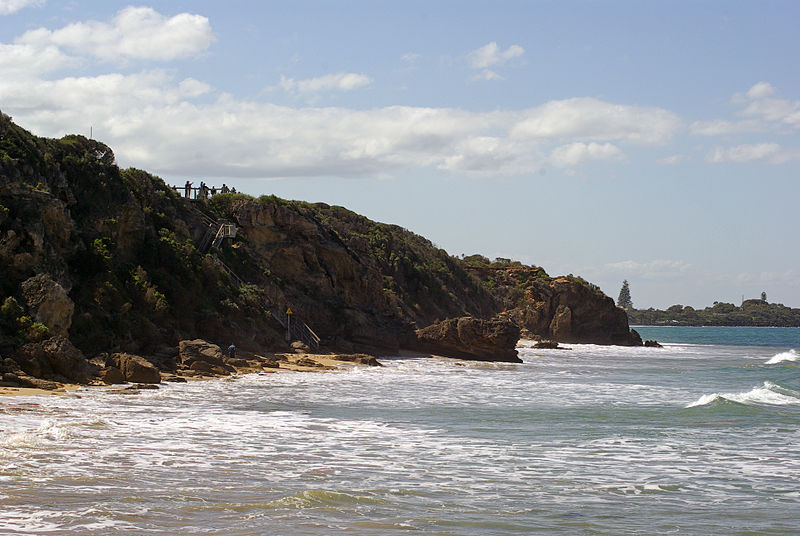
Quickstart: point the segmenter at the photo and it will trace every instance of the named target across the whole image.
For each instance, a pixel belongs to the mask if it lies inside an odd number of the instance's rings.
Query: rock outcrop
[[[196,372],[217,375],[227,375],[236,371],[235,367],[227,363],[227,360],[231,359],[238,362],[237,358],[229,358],[223,353],[221,348],[217,345],[201,339],[185,340],[179,342],[179,359],[181,368],[191,370]]]
[[[34,316],[35,320],[44,324],[52,335],[66,337],[71,324],[74,311],[74,305],[64,288],[47,274],[40,274],[26,280],[21,285],[22,292],[28,307]]]
[[[483,281],[490,282],[498,295],[504,299],[506,310],[502,316],[511,320],[532,336],[568,343],[587,343],[632,346],[642,346],[639,334],[629,328],[627,316],[624,310],[616,306],[611,298],[602,293],[599,288],[577,277],[572,276],[550,277],[539,267],[516,265],[495,265],[469,266],[470,271]]]
[[[513,322],[501,320],[484,320],[471,317],[463,317],[455,319],[449,319],[416,331],[416,340],[413,344],[414,349],[448,357],[471,360],[521,363],[516,351],[516,347],[520,334],[519,328]]]
[[[64,383],[73,383],[84,384],[88,382],[89,376],[89,366],[86,358],[81,351],[74,346],[67,337],[57,336],[47,340],[23,345],[16,353],[15,358],[22,370],[32,376]]]
[[[131,383],[152,384],[156,384],[161,382],[161,374],[157,367],[140,356],[126,353],[113,353],[106,362],[106,366],[118,369],[126,381]],[[117,383],[112,379],[116,376],[112,371],[109,375],[112,383]]]

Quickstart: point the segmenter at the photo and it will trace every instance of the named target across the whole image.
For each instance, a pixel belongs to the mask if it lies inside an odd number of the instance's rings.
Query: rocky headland
[[[565,342],[640,345],[642,341],[628,328],[626,313],[589,283],[572,276],[551,278],[540,268],[473,257],[458,259],[407,229],[372,221],[341,207],[227,193],[194,200],[143,170],[117,168],[111,147],[79,135],[50,140],[34,136],[0,114],[0,385],[55,388],[64,383],[144,384],[257,371],[318,370],[343,362],[374,365],[374,355],[392,355],[406,349],[463,359],[517,361],[515,346],[520,336]],[[232,343],[238,347],[237,357],[229,357],[224,349]]]

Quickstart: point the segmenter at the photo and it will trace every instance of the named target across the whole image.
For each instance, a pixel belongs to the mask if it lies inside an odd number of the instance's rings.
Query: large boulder
[[[67,336],[71,324],[74,311],[74,304],[63,287],[46,274],[39,274],[24,281],[21,286],[26,303],[37,321],[43,323],[49,330],[52,335]]]
[[[479,361],[489,361],[521,363],[516,350],[516,346],[520,336],[520,329],[512,322],[504,320],[484,320],[471,317],[464,317],[455,319],[449,319],[416,331],[415,349],[443,356]]]
[[[119,369],[126,381],[133,383],[140,383],[145,384],[161,382],[161,376],[157,367],[140,356],[126,353],[113,353],[106,362],[106,367],[113,367]]]
[[[222,349],[217,345],[201,339],[195,339],[193,340],[183,340],[179,342],[179,359],[181,364],[186,367],[190,367],[196,362],[205,362],[211,365],[222,366],[225,364]]]
[[[84,354],[71,343],[66,337],[56,336],[41,342],[24,344],[17,352],[15,358],[25,372],[31,376],[63,382],[70,382],[84,384],[88,382],[89,364]]]
[[[221,348],[217,345],[201,339],[185,340],[179,342],[179,359],[182,367],[198,372],[207,373],[224,376],[236,371],[235,366],[223,352]]]

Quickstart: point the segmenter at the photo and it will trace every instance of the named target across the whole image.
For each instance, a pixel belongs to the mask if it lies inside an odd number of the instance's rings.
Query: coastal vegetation
[[[800,327],[800,309],[788,307],[782,304],[767,302],[765,294],[761,299],[750,299],[743,301],[741,305],[737,306],[731,303],[715,302],[712,306],[700,309],[678,304],[670,306],[665,310],[659,310],[652,308],[645,310],[629,309],[628,314],[630,323],[636,325],[671,325],[694,326],[747,326]]]

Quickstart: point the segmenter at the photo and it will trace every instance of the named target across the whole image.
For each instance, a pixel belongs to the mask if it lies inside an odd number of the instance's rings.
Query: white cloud
[[[649,108],[609,103],[592,98],[575,98],[566,100],[552,101],[539,107],[520,113],[524,118],[512,129],[512,136],[520,138],[576,138],[580,140],[623,140],[636,143],[651,144],[665,143],[674,136],[681,124],[680,119],[674,113],[658,108]]]
[[[209,47],[214,40],[209,21],[205,16],[183,13],[168,18],[149,7],[125,7],[109,23],[96,21],[78,22],[53,31],[44,28],[28,31],[17,39],[17,44],[28,45],[43,49],[49,46],[55,46],[75,54],[92,56],[107,61],[133,59],[172,60],[196,55]]]
[[[0,0],[0,16],[12,14],[26,7],[36,7],[44,5],[44,0]]]
[[[220,93],[209,103],[214,90],[204,82],[189,78],[176,81],[167,71],[155,70],[126,75],[113,73],[92,77],[73,77],[51,80],[33,78],[0,79],[0,103],[24,126],[42,135],[58,136],[94,125],[95,136],[111,145],[122,165],[133,165],[164,174],[255,177],[318,176],[355,176],[385,174],[404,168],[431,167],[446,172],[486,176],[530,174],[552,165],[565,169],[593,160],[616,159],[623,157],[618,142],[642,141],[644,129],[651,134],[644,141],[658,141],[670,135],[663,123],[674,126],[669,111],[634,108],[589,99],[590,107],[582,100],[554,101],[530,110],[473,112],[458,109],[393,106],[364,110],[328,107],[290,107],[237,99]],[[519,136],[519,131],[529,133],[529,120],[549,115],[542,110],[570,110],[575,115],[558,129],[538,129],[533,136]],[[352,87],[359,85],[342,77],[330,78],[337,83],[291,84],[295,88]],[[579,113],[590,108],[609,113]],[[601,128],[598,116],[607,118]],[[198,96],[205,96],[203,103],[195,102]]]
[[[55,46],[51,45],[43,47],[38,47],[30,45],[10,44],[0,44],[0,70],[5,78],[20,77],[30,77],[77,64],[79,60],[64,54]]]
[[[496,42],[491,42],[469,53],[470,66],[474,69],[485,69],[497,65],[501,65],[505,63],[509,60],[520,56],[524,54],[524,49],[518,45],[512,45],[503,52]]]
[[[588,144],[581,142],[575,142],[573,143],[561,146],[553,150],[550,156],[550,161],[554,166],[562,168],[567,168],[575,166],[585,161],[598,160],[622,159],[623,155],[622,151],[617,147],[610,143],[601,144],[593,142]]]
[[[490,67],[503,65],[510,60],[521,56],[525,53],[524,48],[518,45],[512,45],[503,52],[496,42],[491,42],[467,54],[472,69],[482,71],[474,76],[472,80],[499,80],[503,78],[491,69]]]
[[[215,90],[202,80],[175,77],[170,70],[146,70],[129,74],[112,72],[95,76],[43,77],[73,63],[81,65],[93,59],[173,58],[203,50],[213,39],[206,18],[186,14],[168,18],[148,8],[125,8],[110,23],[80,22],[52,31],[43,28],[26,33],[12,45],[1,44],[0,104],[25,127],[44,136],[60,136],[93,126],[96,137],[112,146],[121,164],[146,168],[164,174],[253,177],[386,175],[400,169],[426,167],[452,173],[486,176],[532,174],[552,165],[569,173],[571,167],[590,161],[622,158],[623,143],[661,143],[668,140],[681,123],[674,114],[662,109],[625,106],[592,99],[555,100],[536,108],[505,111],[473,112],[460,109],[393,106],[363,110],[329,107],[292,107],[236,98]],[[373,81],[366,74],[338,73],[302,80],[282,77],[279,87],[301,96],[327,91],[350,91],[368,86]],[[504,50],[484,47],[483,58],[475,65],[495,65],[521,54],[521,46]],[[138,50],[134,45],[147,38],[160,46],[157,54],[149,44]],[[186,42],[172,43],[179,36],[190,36]]]
[[[710,120],[708,121],[695,121],[689,126],[691,134],[706,136],[716,136],[729,135],[743,133],[762,132],[767,130],[766,126],[757,121],[751,120],[736,121],[718,120]]]
[[[761,81],[763,82],[759,82],[750,88],[746,94],[747,97],[751,99],[759,99],[767,97],[772,95],[776,92],[770,83]]]
[[[757,144],[745,144],[727,148],[718,147],[708,154],[706,160],[711,163],[743,163],[755,161],[761,161],[772,164],[780,164],[795,160],[800,159],[800,150],[785,149],[776,143],[759,143]]]
[[[355,73],[336,73],[303,80],[298,80],[281,76],[280,87],[289,92],[310,93],[325,91],[350,91],[370,85],[373,80],[367,75]]]
[[[745,94],[737,93],[730,100],[735,105],[741,107],[738,114],[746,119],[735,121],[716,119],[717,120],[695,121],[690,126],[690,131],[694,134],[706,136],[714,136],[773,131],[780,133],[789,133],[800,129],[800,101],[774,97],[776,91],[774,87],[767,82],[762,81],[751,87]]]
[[[800,128],[800,101],[790,101],[785,99],[771,98],[765,98],[756,100],[749,104],[743,112],[745,116],[755,117],[758,119],[777,126],[788,126],[793,129]]]
[[[659,159],[656,162],[661,165],[675,165],[679,163],[684,160],[684,156],[680,155],[672,155],[667,157]]]
[[[495,72],[489,69],[485,69],[472,77],[472,80],[478,81],[481,80],[489,81],[498,80],[503,80],[504,78]]]

